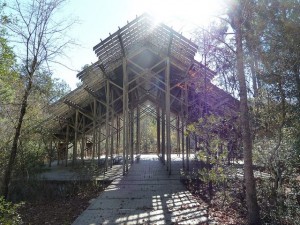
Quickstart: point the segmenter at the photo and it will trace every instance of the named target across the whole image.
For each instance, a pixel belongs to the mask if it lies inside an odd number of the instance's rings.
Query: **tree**
[[[247,88],[244,67],[243,39],[243,28],[242,26],[243,22],[246,18],[243,17],[243,10],[245,6],[245,1],[238,1],[232,8],[230,14],[233,29],[235,30],[236,51],[237,65],[237,76],[239,84],[240,106],[240,123],[242,134],[243,149],[244,161],[244,175],[246,190],[246,200],[248,212],[248,225],[257,225],[261,224],[258,205],[257,200],[255,184],[254,176],[253,171],[252,148],[252,139],[250,125],[250,118],[248,105]]]
[[[19,47],[19,52],[18,57],[20,61],[22,69],[20,74],[24,85],[22,92],[22,97],[17,118],[10,154],[9,160],[5,169],[3,182],[2,193],[6,199],[7,198],[13,168],[18,151],[18,147],[20,136],[22,132],[22,127],[24,118],[27,112],[28,104],[28,100],[32,92],[34,79],[38,70],[45,66],[49,67],[49,63],[53,62],[56,57],[62,54],[65,47],[72,43],[71,41],[65,39],[65,33],[74,22],[67,20],[56,21],[55,15],[66,0],[31,0],[26,3],[22,3],[18,0],[15,0],[14,5],[9,5],[13,17],[10,22],[6,26],[9,31]]]

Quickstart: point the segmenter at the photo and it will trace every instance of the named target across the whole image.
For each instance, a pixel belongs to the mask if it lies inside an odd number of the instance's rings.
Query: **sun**
[[[158,22],[162,22],[174,26],[178,26],[179,30],[183,26],[192,26],[190,25],[199,26],[204,26],[209,23],[220,10],[222,5],[222,0],[146,0],[148,1],[140,0],[134,0],[134,8],[140,11],[146,12],[153,16]]]

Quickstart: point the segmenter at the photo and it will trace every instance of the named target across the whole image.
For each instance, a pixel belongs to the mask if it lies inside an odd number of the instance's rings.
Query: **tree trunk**
[[[244,158],[244,171],[246,191],[246,200],[248,211],[248,225],[257,225],[261,224],[260,220],[259,209],[257,202],[255,183],[253,172],[252,157],[252,143],[250,127],[249,121],[250,121],[249,115],[249,111],[247,101],[247,90],[244,71],[243,46],[242,48],[242,35],[241,22],[239,12],[236,12],[238,16],[234,16],[234,21],[236,44],[237,66],[237,73],[239,84],[240,106],[240,122],[242,133],[243,150]]]
[[[19,117],[16,129],[13,140],[9,161],[5,170],[3,184],[2,191],[2,195],[3,195],[5,199],[7,199],[9,190],[9,185],[11,180],[11,176],[13,169],[13,168],[17,154],[18,148],[18,143],[20,135],[24,117],[26,113],[27,105],[27,101],[31,90],[32,84],[32,75],[29,75],[29,80],[22,99],[21,107],[19,115]]]

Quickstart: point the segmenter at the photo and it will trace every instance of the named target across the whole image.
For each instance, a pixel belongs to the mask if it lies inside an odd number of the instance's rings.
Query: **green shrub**
[[[22,223],[21,217],[20,216],[17,212],[17,208],[21,205],[19,204],[14,204],[5,200],[2,195],[1,197],[0,195],[0,224],[3,225],[17,225]]]

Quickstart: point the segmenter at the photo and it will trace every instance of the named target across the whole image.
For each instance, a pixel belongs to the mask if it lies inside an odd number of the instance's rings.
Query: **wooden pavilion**
[[[170,174],[171,172],[171,129],[176,130],[177,138],[177,148],[182,154],[183,165],[188,169],[190,148],[190,136],[185,136],[184,132],[187,125],[202,116],[204,112],[208,113],[212,112],[223,115],[238,111],[238,101],[228,94],[211,83],[215,73],[194,59],[198,46],[171,28],[163,24],[155,24],[149,15],[144,14],[126,25],[95,46],[93,49],[98,58],[97,62],[80,72],[77,76],[82,81],[82,85],[52,105],[50,110],[52,115],[51,128],[56,145],[58,157],[63,154],[67,164],[68,152],[72,154],[73,163],[83,158],[86,150],[91,150],[91,158],[100,160],[101,156],[105,155],[105,169],[109,166],[109,159],[121,154],[123,165],[123,174],[127,172],[129,163],[132,163],[135,155],[140,153],[140,119],[146,115],[155,116],[157,123],[157,151]]]

